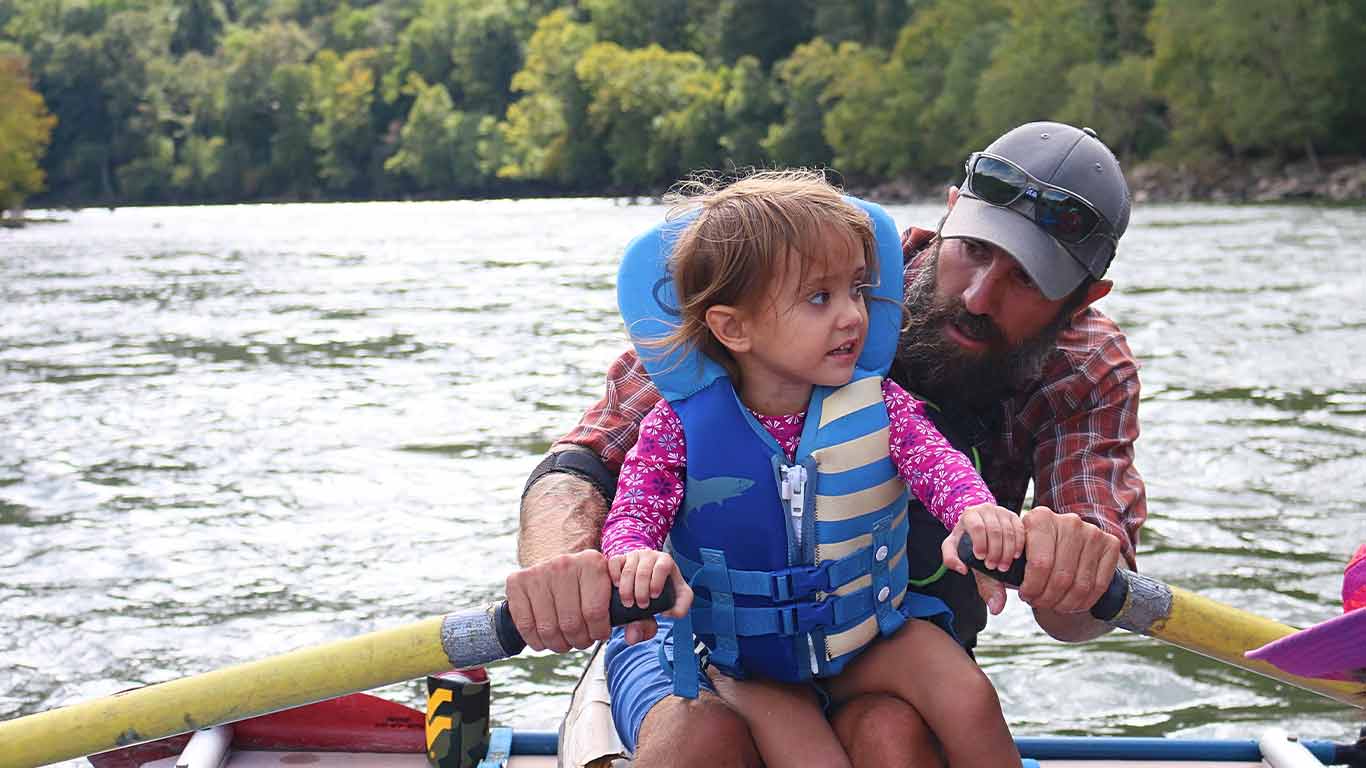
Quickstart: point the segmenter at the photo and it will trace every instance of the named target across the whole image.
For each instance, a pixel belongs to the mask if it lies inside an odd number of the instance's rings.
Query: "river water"
[[[0,719],[407,622],[496,598],[513,563],[518,499],[524,478],[548,445],[600,394],[603,370],[625,344],[613,291],[616,260],[629,238],[659,220],[665,209],[603,199],[122,209],[62,213],[68,221],[0,234]],[[1335,615],[1344,560],[1366,533],[1366,209],[1139,205],[1112,273],[1118,288],[1099,305],[1121,323],[1144,367],[1138,464],[1148,483],[1151,517],[1143,533],[1140,567],[1166,581],[1298,626]],[[980,655],[1017,733],[1251,737],[1273,724],[1312,738],[1351,739],[1361,716],[1339,705],[1147,639],[1118,632],[1087,646],[1064,646],[1045,637],[1014,601],[989,627]],[[523,727],[554,728],[584,657],[524,657],[494,668],[494,720]],[[936,206],[891,207],[899,224],[934,225]],[[383,688],[381,694],[422,707],[420,681]]]

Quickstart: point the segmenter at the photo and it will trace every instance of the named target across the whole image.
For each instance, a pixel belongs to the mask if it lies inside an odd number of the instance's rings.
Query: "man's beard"
[[[1053,321],[1034,336],[1012,347],[999,327],[988,316],[971,314],[966,309],[960,295],[937,298],[937,267],[940,244],[936,241],[920,263],[906,288],[907,320],[901,337],[898,363],[906,373],[910,388],[919,395],[941,404],[956,403],[978,412],[995,405],[1038,379],[1048,358],[1057,348],[1057,336],[1070,325],[1073,302],[1068,302]],[[967,352],[945,335],[945,328],[951,321],[988,345],[984,353]]]

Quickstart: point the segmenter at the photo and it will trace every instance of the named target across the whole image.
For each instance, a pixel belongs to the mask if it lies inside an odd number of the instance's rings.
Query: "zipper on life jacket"
[[[800,552],[806,507],[808,474],[805,467],[800,464],[790,466],[782,466],[781,471],[782,478],[780,492],[782,498],[788,505],[794,537]],[[805,639],[807,647],[811,674],[816,677],[820,672],[814,639],[811,633],[806,633]]]
[[[785,466],[781,467],[782,481],[780,490],[782,499],[788,503],[794,537],[798,546],[802,544],[803,521],[805,509],[807,476],[806,470],[802,465]]]

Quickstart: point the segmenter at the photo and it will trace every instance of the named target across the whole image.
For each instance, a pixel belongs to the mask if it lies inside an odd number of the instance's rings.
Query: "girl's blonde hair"
[[[668,263],[680,308],[680,323],[671,333],[647,346],[660,348],[664,357],[681,348],[697,349],[723,365],[738,384],[739,371],[730,352],[712,334],[705,319],[708,308],[718,305],[751,307],[779,280],[783,270],[795,267],[802,283],[813,266],[823,266],[822,238],[828,234],[843,235],[864,255],[870,282],[877,273],[876,251],[871,219],[863,210],[846,201],[820,170],[760,170],[725,186],[712,179],[695,176],[675,188],[676,203],[668,218],[674,219],[695,211],[695,217],[678,236]]]

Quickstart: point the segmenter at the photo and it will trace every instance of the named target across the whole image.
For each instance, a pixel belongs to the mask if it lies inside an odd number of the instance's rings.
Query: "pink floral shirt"
[[[641,422],[638,440],[625,457],[618,480],[618,490],[603,529],[602,550],[608,557],[646,548],[660,549],[683,500],[686,472],[686,449],[681,421],[665,401],[659,401]],[[889,379],[882,382],[883,399],[890,417],[889,452],[900,476],[914,495],[950,530],[966,508],[995,501],[969,460],[952,447],[925,415],[925,405]],[[793,460],[805,421],[805,412],[780,416],[753,414]]]

